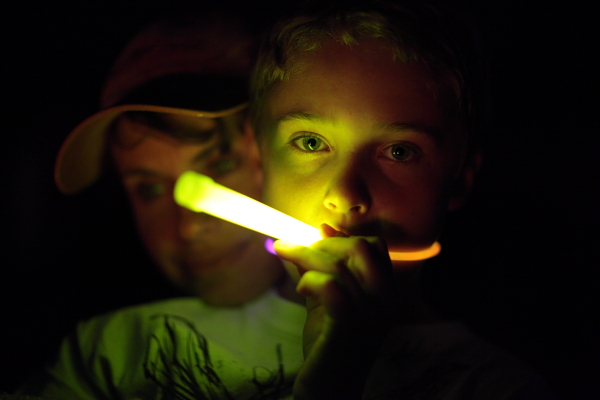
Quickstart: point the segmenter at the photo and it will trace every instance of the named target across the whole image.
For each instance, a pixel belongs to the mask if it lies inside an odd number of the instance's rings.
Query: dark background
[[[597,154],[600,119],[598,6],[583,2],[487,2],[458,2],[467,7],[483,38],[490,59],[492,103],[485,143],[485,160],[470,207],[450,218],[442,255],[429,268],[430,294],[450,314],[462,319],[475,330],[529,362],[564,399],[599,399],[600,363],[597,296],[599,231]],[[128,38],[146,23],[176,9],[202,6],[202,1],[151,2],[147,1],[57,1],[5,5],[2,17],[2,156],[2,242],[4,246],[0,280],[0,391],[11,391],[47,358],[76,321],[108,310],[171,294],[142,253],[126,209],[109,194],[103,182],[81,195],[68,198],[60,195],[53,185],[52,171],[54,158],[66,133],[97,109],[97,100],[105,74]],[[269,14],[268,0],[243,6],[248,14]]]

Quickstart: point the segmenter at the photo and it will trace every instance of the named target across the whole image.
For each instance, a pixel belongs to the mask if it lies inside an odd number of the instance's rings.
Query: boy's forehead
[[[376,125],[403,124],[426,126],[444,126],[447,122],[447,115],[439,103],[432,88],[430,76],[424,66],[416,63],[406,64],[393,60],[393,52],[383,40],[366,40],[356,45],[350,46],[328,39],[319,50],[305,54],[296,60],[298,66],[292,68],[288,79],[282,81],[275,86],[268,97],[266,111],[272,124],[286,123],[292,120],[300,120],[317,123],[333,123],[340,119],[367,121]]]
[[[122,118],[116,128],[117,132],[112,142],[110,150],[112,157],[121,173],[137,175],[158,174],[166,176],[170,174],[177,176],[181,171],[177,168],[191,169],[204,165],[218,155],[229,154],[234,146],[238,146],[241,141],[241,135],[233,135],[230,140],[225,140],[225,136],[212,124],[196,123],[192,120],[175,118],[173,121],[179,129],[193,129],[194,139],[180,138],[138,121]]]
[[[207,132],[215,129],[217,125],[217,120],[213,118],[200,117],[185,115],[164,114],[162,118],[166,125],[172,129],[191,129],[196,130],[202,132]]]
[[[225,145],[241,139],[242,133],[243,115],[237,113],[218,118],[212,118],[200,116],[147,112],[131,113],[125,113],[118,117],[113,124],[111,135],[113,141],[126,147],[130,144],[137,143],[147,136],[155,136],[166,142],[186,144],[205,144],[216,141]]]
[[[159,158],[170,151],[169,149],[191,149],[191,151],[198,153],[200,159],[206,157],[215,149],[219,147],[220,142],[218,133],[213,129],[197,130],[198,139],[193,141],[178,138],[160,129],[127,119],[121,119],[117,127],[117,136],[111,147],[113,152],[122,153],[124,158],[141,159],[147,159],[151,161],[155,158]],[[209,126],[204,126],[201,128],[209,128]]]

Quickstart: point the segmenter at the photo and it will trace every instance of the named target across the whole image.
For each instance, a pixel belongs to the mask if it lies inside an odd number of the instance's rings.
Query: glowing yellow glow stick
[[[175,201],[181,206],[197,212],[204,212],[211,215],[278,239],[294,244],[309,246],[322,238],[319,230],[309,225],[272,208],[262,203],[219,184],[209,177],[188,170],[180,176],[176,183],[174,190]],[[390,252],[390,259],[395,260],[421,260],[433,257],[439,253],[441,249],[439,243],[435,242],[432,246],[423,250],[411,252]]]

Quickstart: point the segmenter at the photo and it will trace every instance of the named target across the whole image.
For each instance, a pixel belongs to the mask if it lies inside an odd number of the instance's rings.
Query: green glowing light
[[[175,201],[180,205],[196,212],[203,212],[275,238],[283,240],[293,244],[308,246],[322,238],[318,229],[293,218],[251,198],[234,191],[215,182],[209,177],[191,171],[187,171],[179,177],[174,190]]]
[[[309,246],[322,238],[318,229],[291,217],[266,205],[217,183],[209,177],[188,170],[180,176],[175,185],[174,194],[175,201],[181,206],[197,212],[203,212],[277,239],[281,239],[293,244]],[[438,254],[441,250],[440,243],[436,242],[427,249],[411,252],[390,252],[390,259],[395,260],[413,261],[430,258]]]

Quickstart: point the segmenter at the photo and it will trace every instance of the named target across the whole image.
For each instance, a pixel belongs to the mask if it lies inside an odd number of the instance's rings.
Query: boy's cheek
[[[307,193],[302,193],[302,196],[297,189],[305,183],[298,177],[291,173],[289,167],[283,163],[277,161],[274,156],[267,154],[262,157],[272,157],[269,159],[263,158],[264,183],[263,190],[263,200],[269,205],[283,212],[291,215],[289,211],[295,211],[302,202],[306,201]]]
[[[288,215],[312,226],[318,227],[318,224],[325,222],[324,220],[317,218],[322,210],[317,199],[320,198],[319,194],[309,186],[292,176],[287,176],[280,179],[271,179],[265,188],[264,195],[264,200],[266,204]]]

